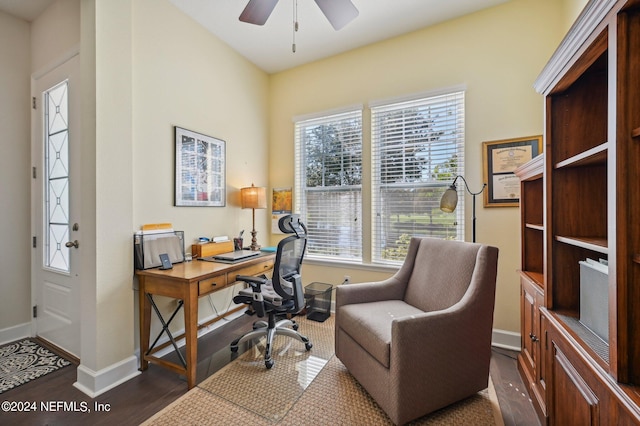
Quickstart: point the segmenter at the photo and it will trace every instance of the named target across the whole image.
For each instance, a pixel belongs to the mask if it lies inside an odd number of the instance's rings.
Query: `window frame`
[[[452,219],[447,220],[448,214],[439,211],[439,201],[442,194],[451,184],[457,175],[464,175],[465,127],[465,88],[461,86],[404,97],[372,102],[368,105],[371,112],[371,223],[371,263],[397,265],[402,264],[410,236],[436,236],[444,232],[446,239],[465,240],[464,202],[459,204]],[[421,149],[429,149],[429,157],[451,155],[448,167],[455,166],[452,170],[437,172],[438,167],[447,163],[446,161],[427,166],[428,176],[424,176],[424,168],[419,168],[421,177],[407,177],[404,160],[397,176],[390,176],[405,181],[396,183],[383,182],[385,176],[393,174],[383,170],[385,153],[395,146],[395,150],[412,149],[417,152]],[[394,188],[400,195],[404,189],[413,207],[398,214],[397,227],[407,226],[410,231],[409,235],[397,230],[398,237],[391,242],[390,219],[385,219],[392,207],[384,204],[384,193],[390,197]],[[422,213],[430,219],[429,225],[422,225],[426,229],[431,226],[431,231],[420,233],[420,218],[401,224],[400,215],[411,217],[416,214],[416,203],[423,209],[419,212],[430,211],[432,214]],[[395,127],[381,124],[384,118],[394,117],[392,123]],[[448,238],[447,221],[456,227]],[[434,213],[440,218],[441,226],[433,222]],[[431,201],[421,201],[430,191]],[[396,207],[402,203],[401,199],[393,203]],[[426,110],[425,116],[415,112]],[[430,150],[437,143],[434,155]],[[436,119],[444,123],[436,126]],[[438,126],[441,131],[431,131]],[[415,117],[405,119],[411,113]],[[397,131],[397,127],[402,127],[402,131]],[[391,141],[398,142],[394,146]]]
[[[363,263],[363,233],[362,218],[364,205],[362,201],[363,181],[362,164],[364,159],[363,152],[363,105],[355,105],[347,107],[303,116],[294,117],[294,141],[295,159],[294,208],[301,216],[307,225],[309,237],[306,259],[311,259],[353,263]],[[319,126],[347,122],[355,119],[358,132],[353,149],[358,152],[358,138],[359,140],[359,157],[357,166],[360,171],[359,184],[352,184],[344,182],[345,178],[340,176],[341,184],[337,185],[325,185],[307,186],[307,177],[308,150],[303,145],[303,129]],[[333,207],[326,210],[318,210],[314,207],[310,208],[309,194],[322,192],[324,197],[330,197],[331,193],[340,193],[349,198],[359,198],[348,205],[346,211],[341,210],[343,203],[333,203]],[[317,220],[318,212],[322,213],[329,212],[338,213],[331,217],[336,222],[330,223]],[[340,233],[342,244],[331,244],[331,238],[336,235],[336,230]],[[345,148],[340,151],[341,155],[346,155],[350,148]],[[351,142],[351,135],[346,133],[347,142]],[[354,228],[351,224],[354,220],[359,225]],[[322,178],[324,183],[325,170],[321,170]],[[318,232],[323,227],[327,232]],[[330,255],[330,249],[335,252]],[[344,227],[348,228],[345,234]],[[340,173],[345,171],[341,168]],[[314,233],[316,238],[314,243]]]

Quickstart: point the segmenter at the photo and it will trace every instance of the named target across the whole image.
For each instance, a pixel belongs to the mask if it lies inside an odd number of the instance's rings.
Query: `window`
[[[327,259],[362,261],[362,113],[360,109],[304,119],[295,119],[295,210],[300,213],[306,222],[309,235],[307,253],[308,257],[320,257]]]
[[[464,203],[459,203],[455,213],[443,213],[439,207],[441,196],[454,180],[455,176],[464,174],[464,90],[460,88],[399,100],[372,103],[370,107],[371,117],[371,128],[363,131],[371,132],[371,168],[363,180],[362,154],[363,150],[363,132],[362,107],[355,107],[339,111],[294,119],[295,127],[295,211],[300,213],[306,222],[309,232],[307,256],[326,260],[351,261],[395,265],[404,261],[410,237],[417,236],[464,240]],[[370,227],[363,229],[362,214],[371,217]],[[370,250],[363,250],[364,241],[371,244]]]
[[[372,261],[376,263],[395,263],[404,260],[410,236],[426,236],[450,239],[463,239],[464,227],[464,203],[460,203],[454,214],[443,213],[439,207],[440,198],[456,176],[463,173],[464,161],[464,91],[460,91],[398,102],[371,105],[372,153]]]

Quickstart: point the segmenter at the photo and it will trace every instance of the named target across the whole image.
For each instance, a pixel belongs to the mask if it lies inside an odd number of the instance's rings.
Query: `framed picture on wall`
[[[520,138],[483,142],[483,166],[484,180],[487,184],[487,189],[484,193],[484,207],[507,207],[519,205],[520,191],[520,180],[513,172],[520,166],[531,160],[542,152],[542,136],[533,136]]]
[[[282,217],[292,213],[292,187],[286,188],[273,188],[272,193],[272,233],[277,234],[284,234],[280,230],[278,226],[279,219]]]
[[[222,207],[226,205],[226,148],[225,141],[175,126],[175,206],[207,206]]]

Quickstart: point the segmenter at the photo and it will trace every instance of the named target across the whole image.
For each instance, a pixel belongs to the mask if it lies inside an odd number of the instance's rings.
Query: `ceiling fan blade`
[[[358,16],[359,12],[350,0],[315,0],[315,1],[333,27],[336,31],[341,29]]]
[[[278,0],[250,0],[249,2],[241,14],[239,18],[240,21],[257,25],[264,25],[278,2]]]

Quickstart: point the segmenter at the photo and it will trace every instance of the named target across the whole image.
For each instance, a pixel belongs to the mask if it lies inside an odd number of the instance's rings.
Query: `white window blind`
[[[324,116],[302,120],[295,120],[295,162],[296,166],[295,181],[295,209],[303,217],[308,228],[308,236],[307,256],[356,261],[362,261],[362,110],[353,110]]]
[[[449,239],[464,239],[464,203],[460,202],[454,214],[442,212],[439,207],[440,197],[458,174],[463,174],[464,164],[464,90],[451,93],[400,102],[371,106],[372,120],[372,261],[378,263],[397,263],[404,259],[409,240],[413,236],[426,236]]]

